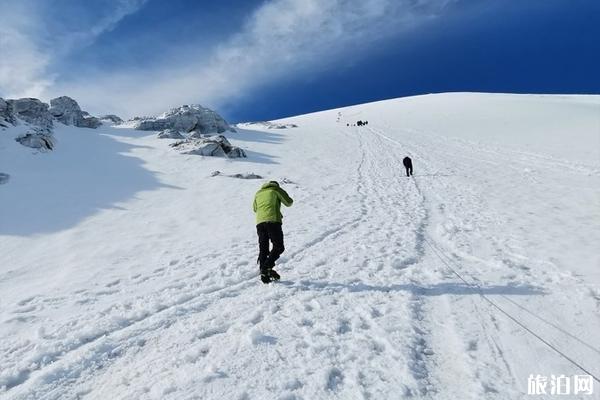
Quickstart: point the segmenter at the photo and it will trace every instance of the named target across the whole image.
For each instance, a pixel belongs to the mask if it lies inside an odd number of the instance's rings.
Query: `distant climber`
[[[403,160],[403,164],[406,170],[406,173],[407,177],[412,176],[413,174],[413,170],[412,161],[410,157],[406,156]]]
[[[256,214],[256,223],[259,245],[259,253],[258,260],[261,281],[266,284],[274,280],[280,280],[280,275],[274,270],[275,262],[284,251],[284,237],[282,229],[282,215],[280,209],[282,203],[289,208],[292,204],[293,200],[286,191],[282,189],[276,181],[271,181],[262,185],[260,189],[255,195],[253,205],[253,209]],[[272,243],[272,249],[270,249],[270,243]]]

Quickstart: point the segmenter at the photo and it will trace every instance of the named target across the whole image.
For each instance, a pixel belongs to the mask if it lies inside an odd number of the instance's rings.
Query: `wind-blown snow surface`
[[[277,131],[251,125],[227,137],[247,151],[249,159],[231,160],[179,155],[153,133],[107,127],[94,131],[58,126],[56,151],[38,155],[14,142],[8,132],[0,132],[0,171],[12,177],[0,189],[0,393],[2,399],[395,399],[409,397],[432,399],[524,399],[530,374],[580,375],[585,373],[541,341],[540,337],[593,375],[600,376],[600,228],[600,98],[596,96],[533,96],[470,94],[443,94],[391,100],[280,120],[299,127]],[[227,174],[252,172],[273,179],[288,179],[284,187],[296,201],[285,213],[286,251],[277,266],[283,281],[265,286],[257,279],[255,231],[251,203],[261,181],[209,176],[215,169]],[[415,177],[407,178],[400,162],[406,154],[414,159]],[[370,121],[367,127],[345,126],[359,119]]]

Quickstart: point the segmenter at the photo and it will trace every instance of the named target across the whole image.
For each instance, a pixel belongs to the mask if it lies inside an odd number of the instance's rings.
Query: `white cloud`
[[[105,12],[98,16],[83,30],[75,30],[70,26],[61,26],[59,22],[51,26],[44,20],[46,7],[53,7],[54,5],[44,1],[30,0],[12,1],[0,0],[0,95],[7,97],[43,97],[55,84],[56,75],[49,73],[49,69],[56,60],[77,49],[92,44],[97,37],[103,33],[112,30],[122,18],[140,9],[147,0],[120,0],[110,3],[111,7],[104,10]]]
[[[154,60],[145,70],[125,70],[68,81],[47,82],[38,70],[31,71],[45,94],[52,95],[69,94],[92,112],[116,112],[126,116],[157,113],[179,104],[197,102],[217,108],[226,102],[249,93],[262,85],[275,83],[302,73],[312,73],[316,70],[356,57],[367,54],[369,49],[387,38],[401,39],[404,31],[442,12],[447,3],[454,0],[271,0],[258,7],[244,25],[225,42],[220,44],[212,53],[206,54],[200,49],[191,54],[188,47],[175,62],[163,63]],[[114,18],[89,33],[92,38],[114,25],[121,18]],[[79,38],[79,44],[86,41]]]
[[[52,83],[51,77],[45,76],[45,70],[51,58],[32,41],[31,36],[37,29],[39,22],[35,15],[28,15],[26,3],[17,3],[9,5],[7,1],[0,4],[0,95],[11,96],[37,96]]]

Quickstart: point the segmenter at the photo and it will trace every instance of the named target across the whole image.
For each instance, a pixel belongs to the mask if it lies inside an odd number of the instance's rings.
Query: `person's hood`
[[[266,183],[261,186],[261,189],[274,188],[278,188],[280,187],[278,183],[274,181],[271,181]]]

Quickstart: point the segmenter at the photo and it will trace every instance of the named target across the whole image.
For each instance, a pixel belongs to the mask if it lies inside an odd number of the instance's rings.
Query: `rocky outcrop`
[[[52,136],[53,120],[48,105],[37,99],[31,98],[16,99],[6,100],[0,99],[0,125],[7,128],[9,124],[16,125],[19,120],[31,125],[29,130],[24,134],[18,136],[14,139],[25,146],[41,150],[52,150],[54,143]]]
[[[80,121],[78,125],[75,125],[78,127],[95,129],[102,125],[102,123],[98,118],[91,116],[84,116],[84,118]]]
[[[0,99],[0,127],[4,127],[5,128],[9,126],[9,124],[14,124],[15,122],[14,117],[12,113],[11,108],[8,102],[1,98]]]
[[[185,137],[178,131],[174,129],[166,129],[158,133],[157,137],[163,139],[185,139]]]
[[[230,142],[222,135],[216,135],[199,139],[197,138],[190,138],[173,143],[174,144],[169,145],[184,154],[188,154],[232,158],[245,158],[246,156],[244,150],[238,147],[232,146]]]
[[[89,113],[83,111],[75,100],[67,96],[61,96],[50,101],[50,112],[54,118],[66,125],[89,128],[98,128],[102,123],[98,118],[90,116]]]
[[[109,115],[104,115],[99,117],[100,120],[103,121],[107,121],[115,125],[118,125],[123,123],[124,122],[121,118],[116,115],[112,114],[107,114]]]
[[[10,178],[10,175],[5,173],[0,173],[0,184],[4,184],[8,182]]]
[[[63,96],[51,100],[50,106],[34,98],[11,99],[7,100],[0,99],[0,126],[5,128],[11,125],[17,125],[22,122],[29,126],[28,130],[14,139],[25,146],[44,151],[53,149],[55,144],[52,134],[54,120],[69,125],[88,128],[96,128],[102,124],[98,118],[91,116],[86,112],[82,111],[76,101],[69,97]]]
[[[168,112],[156,118],[142,118],[134,119],[134,128],[139,130],[162,131],[166,129],[173,129],[180,132],[189,133],[193,135],[204,135],[209,134],[222,133],[228,130],[233,131],[235,130],[217,113],[207,108],[197,105],[185,105],[172,109]]]
[[[188,137],[190,138],[197,139],[201,139],[210,136],[210,134],[204,134],[199,131],[191,131],[193,132],[189,132]]]
[[[66,125],[76,125],[83,118],[83,114],[77,102],[71,98],[66,96],[60,96],[62,97],[55,98],[50,101],[50,112],[54,118],[55,118],[60,122]]]
[[[37,99],[31,98],[20,98],[22,99],[11,100],[7,100],[12,116],[37,127],[41,130],[50,134],[53,127],[53,122],[52,115],[50,114],[48,105]]]
[[[40,128],[33,128],[26,133],[15,138],[17,142],[25,146],[43,151],[48,151],[54,149],[54,141],[51,132]]]

